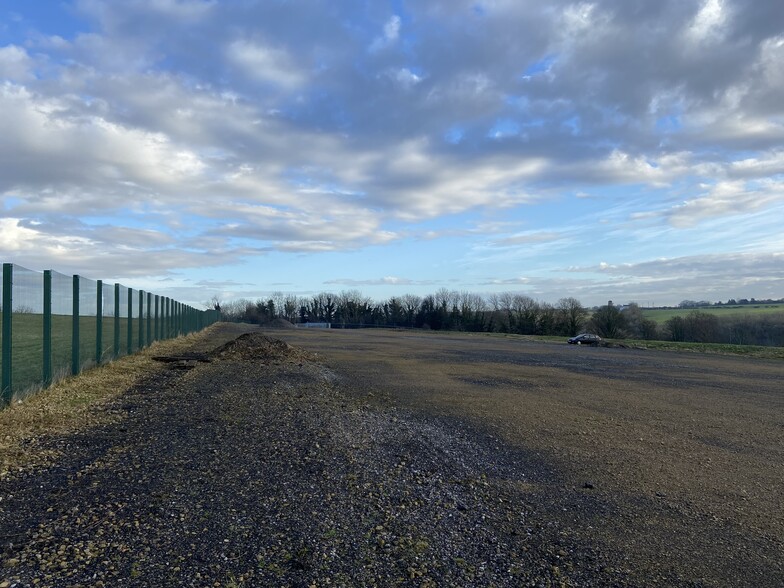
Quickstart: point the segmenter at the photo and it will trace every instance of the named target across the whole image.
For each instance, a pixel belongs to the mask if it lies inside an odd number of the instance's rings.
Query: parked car
[[[598,335],[587,333],[582,333],[568,339],[568,344],[585,345],[591,345],[598,346],[602,339]]]

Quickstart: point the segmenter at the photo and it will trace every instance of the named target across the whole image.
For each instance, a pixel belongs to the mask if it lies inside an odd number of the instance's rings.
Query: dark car
[[[569,344],[584,345],[591,345],[598,346],[602,339],[598,335],[587,333],[583,333],[576,336],[569,338],[568,341]]]

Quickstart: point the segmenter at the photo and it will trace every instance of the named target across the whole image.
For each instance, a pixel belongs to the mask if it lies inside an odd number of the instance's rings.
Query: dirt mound
[[[263,326],[267,328],[280,329],[291,329],[295,328],[294,324],[287,320],[283,318],[276,318]]]
[[[279,361],[283,360],[296,361],[301,361],[308,358],[307,353],[300,349],[291,346],[283,341],[271,338],[259,333],[246,333],[215,350],[214,355],[221,359],[226,359],[260,361]]]

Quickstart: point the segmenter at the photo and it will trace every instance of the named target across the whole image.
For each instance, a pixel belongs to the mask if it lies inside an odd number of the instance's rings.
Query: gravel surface
[[[0,586],[383,586],[689,586],[722,585],[687,576],[659,561],[645,570],[623,550],[604,540],[598,530],[606,520],[658,516],[669,507],[612,500],[589,478],[575,485],[542,452],[526,450],[464,420],[391,402],[378,380],[368,386],[299,348],[254,331],[220,348],[187,350],[105,408],[116,416],[111,423],[68,436],[38,440],[65,455],[52,467],[23,470],[0,480]],[[738,576],[737,585],[779,585],[780,568]]]
[[[0,488],[2,586],[519,586],[626,585],[628,581],[622,560],[589,544],[574,542],[542,504],[542,486],[549,482],[547,466],[499,447],[497,439],[472,432],[445,419],[426,419],[341,392],[340,377],[300,350],[254,332],[212,353],[208,364],[197,355],[181,359],[128,392],[106,409],[124,415],[118,423],[47,441],[67,456],[48,469],[23,471],[4,479]],[[573,508],[600,511],[587,490],[575,492]]]

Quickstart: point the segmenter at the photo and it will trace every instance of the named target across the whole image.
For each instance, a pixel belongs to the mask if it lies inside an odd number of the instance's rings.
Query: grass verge
[[[714,354],[739,355],[767,359],[775,359],[784,360],[784,347],[777,347],[746,345],[740,345],[709,343],[675,342],[639,340],[613,340],[610,344],[623,345],[639,349],[649,349]]]
[[[198,333],[155,343],[140,352],[92,369],[74,377],[69,377],[40,392],[0,410],[0,479],[10,471],[26,467],[43,466],[53,462],[58,456],[50,450],[44,449],[39,439],[47,436],[62,435],[91,426],[110,422],[117,417],[102,409],[105,404],[156,371],[165,369],[165,365],[151,359],[157,355],[175,355],[194,348],[210,350],[234,338],[245,331],[224,323],[217,323]]]
[[[649,340],[621,339],[605,339],[606,346],[623,348],[661,350],[683,352],[745,356],[766,359],[773,359],[784,360],[784,347],[780,347],[707,343],[680,342]],[[517,339],[527,341],[547,343],[566,343],[567,336],[544,336],[497,333],[476,333],[482,336]]]

